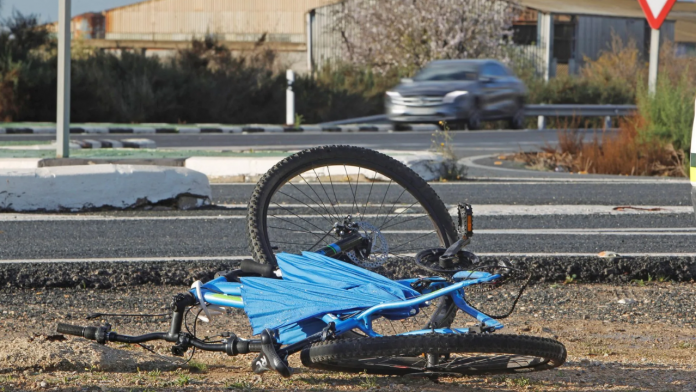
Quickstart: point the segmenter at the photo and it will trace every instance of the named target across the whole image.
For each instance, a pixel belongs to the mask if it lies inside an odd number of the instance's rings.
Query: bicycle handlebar
[[[101,344],[108,342],[117,342],[134,344],[146,342],[154,340],[164,340],[180,344],[182,340],[179,334],[172,336],[167,333],[161,332],[152,333],[136,336],[122,335],[109,331],[109,327],[86,327],[67,324],[59,323],[57,327],[57,332],[86,338],[86,339],[95,340]],[[263,345],[261,341],[240,339],[235,336],[226,340],[222,343],[206,343],[186,334],[185,333],[184,338],[185,345],[189,345],[203,350],[210,351],[226,352],[229,355],[243,354],[251,352],[261,352]]]
[[[86,338],[86,339],[95,340],[102,344],[106,343],[108,341],[126,343],[141,343],[154,340],[167,340],[168,334],[166,333],[152,333],[136,336],[120,335],[114,332],[109,331],[109,328],[105,327],[86,327],[67,324],[59,323],[57,327],[57,332]]]
[[[57,327],[57,332],[60,333],[72,335],[82,337],[93,340],[96,340],[97,327],[86,327],[71,325],[69,324],[59,323]]]

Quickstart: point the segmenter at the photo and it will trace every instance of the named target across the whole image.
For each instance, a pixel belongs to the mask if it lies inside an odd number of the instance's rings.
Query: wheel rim
[[[377,373],[389,373],[398,374],[430,372],[439,373],[473,374],[514,372],[547,364],[549,360],[541,357],[509,354],[488,354],[472,353],[470,354],[452,354],[449,359],[442,359],[440,363],[434,366],[427,367],[427,359],[423,356],[414,357],[406,356],[380,357],[376,358],[354,359],[324,363],[325,365],[355,369],[363,369]]]
[[[336,242],[340,237],[331,231],[336,223],[340,223],[349,216],[361,226],[361,234],[374,240],[367,254],[357,255],[358,265],[370,268],[412,257],[417,251],[426,247],[442,246],[444,234],[432,220],[429,211],[403,186],[394,180],[364,165],[333,165],[329,164],[300,170],[288,176],[287,180],[273,191],[266,208],[264,231],[270,248],[275,253],[283,252],[296,253],[303,251],[315,251],[323,246]],[[385,258],[378,251],[387,248],[389,255]],[[343,258],[347,261],[355,261],[355,258]]]

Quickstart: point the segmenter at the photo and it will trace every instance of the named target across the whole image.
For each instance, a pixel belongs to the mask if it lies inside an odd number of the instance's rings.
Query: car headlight
[[[391,102],[395,104],[401,104],[403,103],[402,96],[397,92],[391,91],[387,91],[386,94],[389,99],[390,97]]]
[[[469,94],[468,93],[468,91],[452,91],[444,96],[442,102],[446,104],[454,102],[458,97]]]
[[[395,104],[391,106],[390,110],[392,114],[404,114],[406,110],[406,107],[402,105]]]

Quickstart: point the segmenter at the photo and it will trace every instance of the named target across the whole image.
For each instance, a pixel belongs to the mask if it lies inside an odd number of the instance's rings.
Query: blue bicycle
[[[219,272],[211,282],[195,282],[190,292],[175,296],[171,304],[172,317],[169,331],[135,336],[122,335],[111,331],[111,326],[87,327],[59,324],[57,332],[90,338],[102,344],[109,342],[140,343],[155,340],[171,341],[173,355],[183,356],[190,348],[222,352],[228,355],[259,353],[252,363],[252,370],[257,373],[273,370],[288,378],[292,373],[287,358],[299,352],[304,366],[334,371],[397,375],[420,374],[431,376],[526,372],[550,369],[564,364],[567,355],[564,345],[554,339],[494,333],[504,327],[498,320],[511,314],[531,276],[526,279],[507,314],[490,317],[467,302],[466,293],[493,290],[523,275],[506,262],[483,263],[473,253],[463,250],[473,235],[473,217],[471,205],[458,205],[459,225],[456,229],[448,211],[428,184],[403,164],[374,151],[349,146],[332,146],[305,150],[282,161],[261,178],[249,204],[248,218],[250,243],[255,260],[244,260],[239,270]],[[231,308],[244,309],[257,339],[246,340],[229,333],[213,343],[199,339],[185,324],[186,314],[195,310],[204,321]],[[456,327],[455,322],[463,322],[463,316],[473,316],[474,325]],[[419,276],[424,270],[433,276]]]

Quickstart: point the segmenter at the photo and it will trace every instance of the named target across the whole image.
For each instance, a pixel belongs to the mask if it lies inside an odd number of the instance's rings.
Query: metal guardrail
[[[593,117],[620,116],[625,116],[637,111],[637,105],[587,105],[565,104],[553,104],[545,105],[526,105],[525,109],[525,113],[528,117],[535,116],[570,116]]]
[[[567,116],[590,117],[605,117],[626,116],[638,110],[636,105],[592,105],[570,104],[544,104],[538,105],[526,105],[525,110],[526,117],[531,117],[542,116],[546,117]],[[317,125],[324,126],[342,125],[353,124],[366,124],[389,123],[387,114],[370,116],[323,123]]]
[[[319,126],[335,126],[339,125],[360,124],[371,124],[388,123],[389,121],[387,115],[376,115],[372,116],[362,117],[323,123],[317,124]]]

